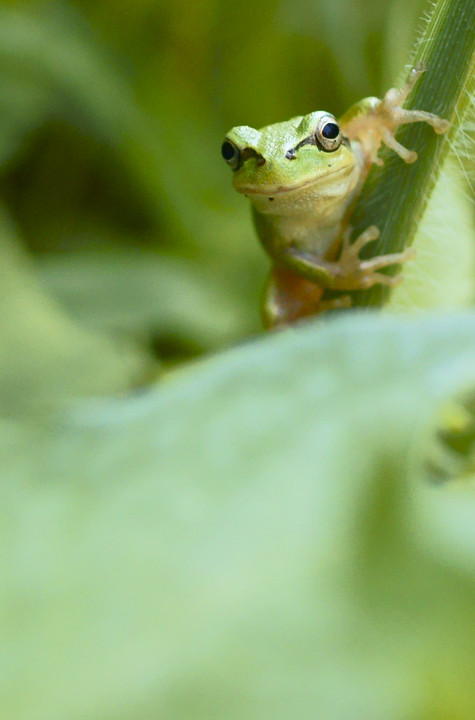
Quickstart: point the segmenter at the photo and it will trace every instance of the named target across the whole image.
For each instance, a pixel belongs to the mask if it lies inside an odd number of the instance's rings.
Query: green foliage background
[[[453,404],[454,397],[470,394],[475,384],[475,321],[470,313],[447,314],[448,309],[470,305],[473,295],[473,203],[466,177],[472,151],[468,135],[446,169],[416,244],[419,256],[392,300],[393,308],[430,308],[429,317],[398,319],[368,314],[326,319],[261,338],[257,302],[268,264],[253,235],[245,202],[234,193],[219,148],[227,128],[239,124],[262,125],[321,107],[340,115],[356,99],[388,89],[407,61],[423,3],[410,0],[267,0],[255,2],[133,0],[58,2],[2,2],[0,6],[0,670],[0,706],[5,717],[23,720],[179,720],[312,718],[380,720],[473,720],[475,714],[474,602],[475,598],[475,509],[471,479],[435,486],[434,480],[470,471],[472,429],[469,411]]]
[[[1,3],[0,57],[2,70],[2,118],[0,128],[0,152],[5,209],[16,222],[16,235],[39,257],[45,289],[88,328],[123,333],[127,340],[138,338],[140,353],[123,370],[125,384],[148,367],[143,351],[151,348],[158,359],[174,360],[219,347],[259,331],[258,298],[268,264],[253,236],[246,205],[231,189],[229,171],[218,155],[223,136],[232,124],[252,124],[256,127],[322,106],[340,114],[353,100],[385,89],[407,57],[421,5],[399,0],[384,8],[375,2],[241,2],[238,9],[224,2],[193,3],[183,0],[173,3],[141,2]]]

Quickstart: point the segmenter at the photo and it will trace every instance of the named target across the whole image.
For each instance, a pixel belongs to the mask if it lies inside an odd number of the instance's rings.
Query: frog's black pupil
[[[327,138],[328,139],[334,139],[338,136],[339,132],[339,128],[337,124],[329,122],[323,127],[322,132],[323,137]]]
[[[228,162],[233,159],[234,156],[236,151],[234,146],[228,141],[226,141],[222,144],[221,151],[222,155],[224,159]]]

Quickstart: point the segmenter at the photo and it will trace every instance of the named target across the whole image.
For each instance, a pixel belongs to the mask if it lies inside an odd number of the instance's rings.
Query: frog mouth
[[[252,195],[269,196],[273,198],[280,195],[285,195],[296,191],[300,191],[312,186],[320,183],[325,185],[330,184],[336,179],[343,179],[351,175],[356,169],[355,165],[350,165],[331,172],[325,173],[311,179],[295,185],[270,187],[263,188],[259,186],[253,185],[241,186],[240,188],[236,188],[239,193],[246,195]]]

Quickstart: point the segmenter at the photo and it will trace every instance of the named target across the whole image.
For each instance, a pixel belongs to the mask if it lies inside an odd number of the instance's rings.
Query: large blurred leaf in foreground
[[[473,607],[475,599],[475,498],[467,487],[423,487],[423,464],[430,451],[437,409],[455,393],[475,385],[475,318],[456,315],[409,321],[364,315],[282,332],[194,366],[137,398],[88,403],[46,423],[2,423],[0,642],[1,712],[17,720],[90,720],[310,718],[384,720],[473,720],[475,675]]]

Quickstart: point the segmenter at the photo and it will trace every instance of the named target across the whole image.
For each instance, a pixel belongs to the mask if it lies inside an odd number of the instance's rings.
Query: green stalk
[[[410,67],[421,61],[428,69],[419,80],[405,106],[429,111],[449,120],[453,124],[447,135],[438,135],[423,122],[404,126],[396,137],[405,147],[418,151],[419,159],[409,166],[385,147],[380,153],[385,166],[372,168],[350,221],[354,228],[353,239],[370,225],[376,225],[381,231],[381,238],[362,253],[362,257],[398,252],[412,243],[439,169],[451,146],[452,141],[473,98],[475,63],[475,0],[438,0],[416,46]],[[353,293],[354,306],[381,306],[388,297],[388,288],[379,285],[368,290]]]

